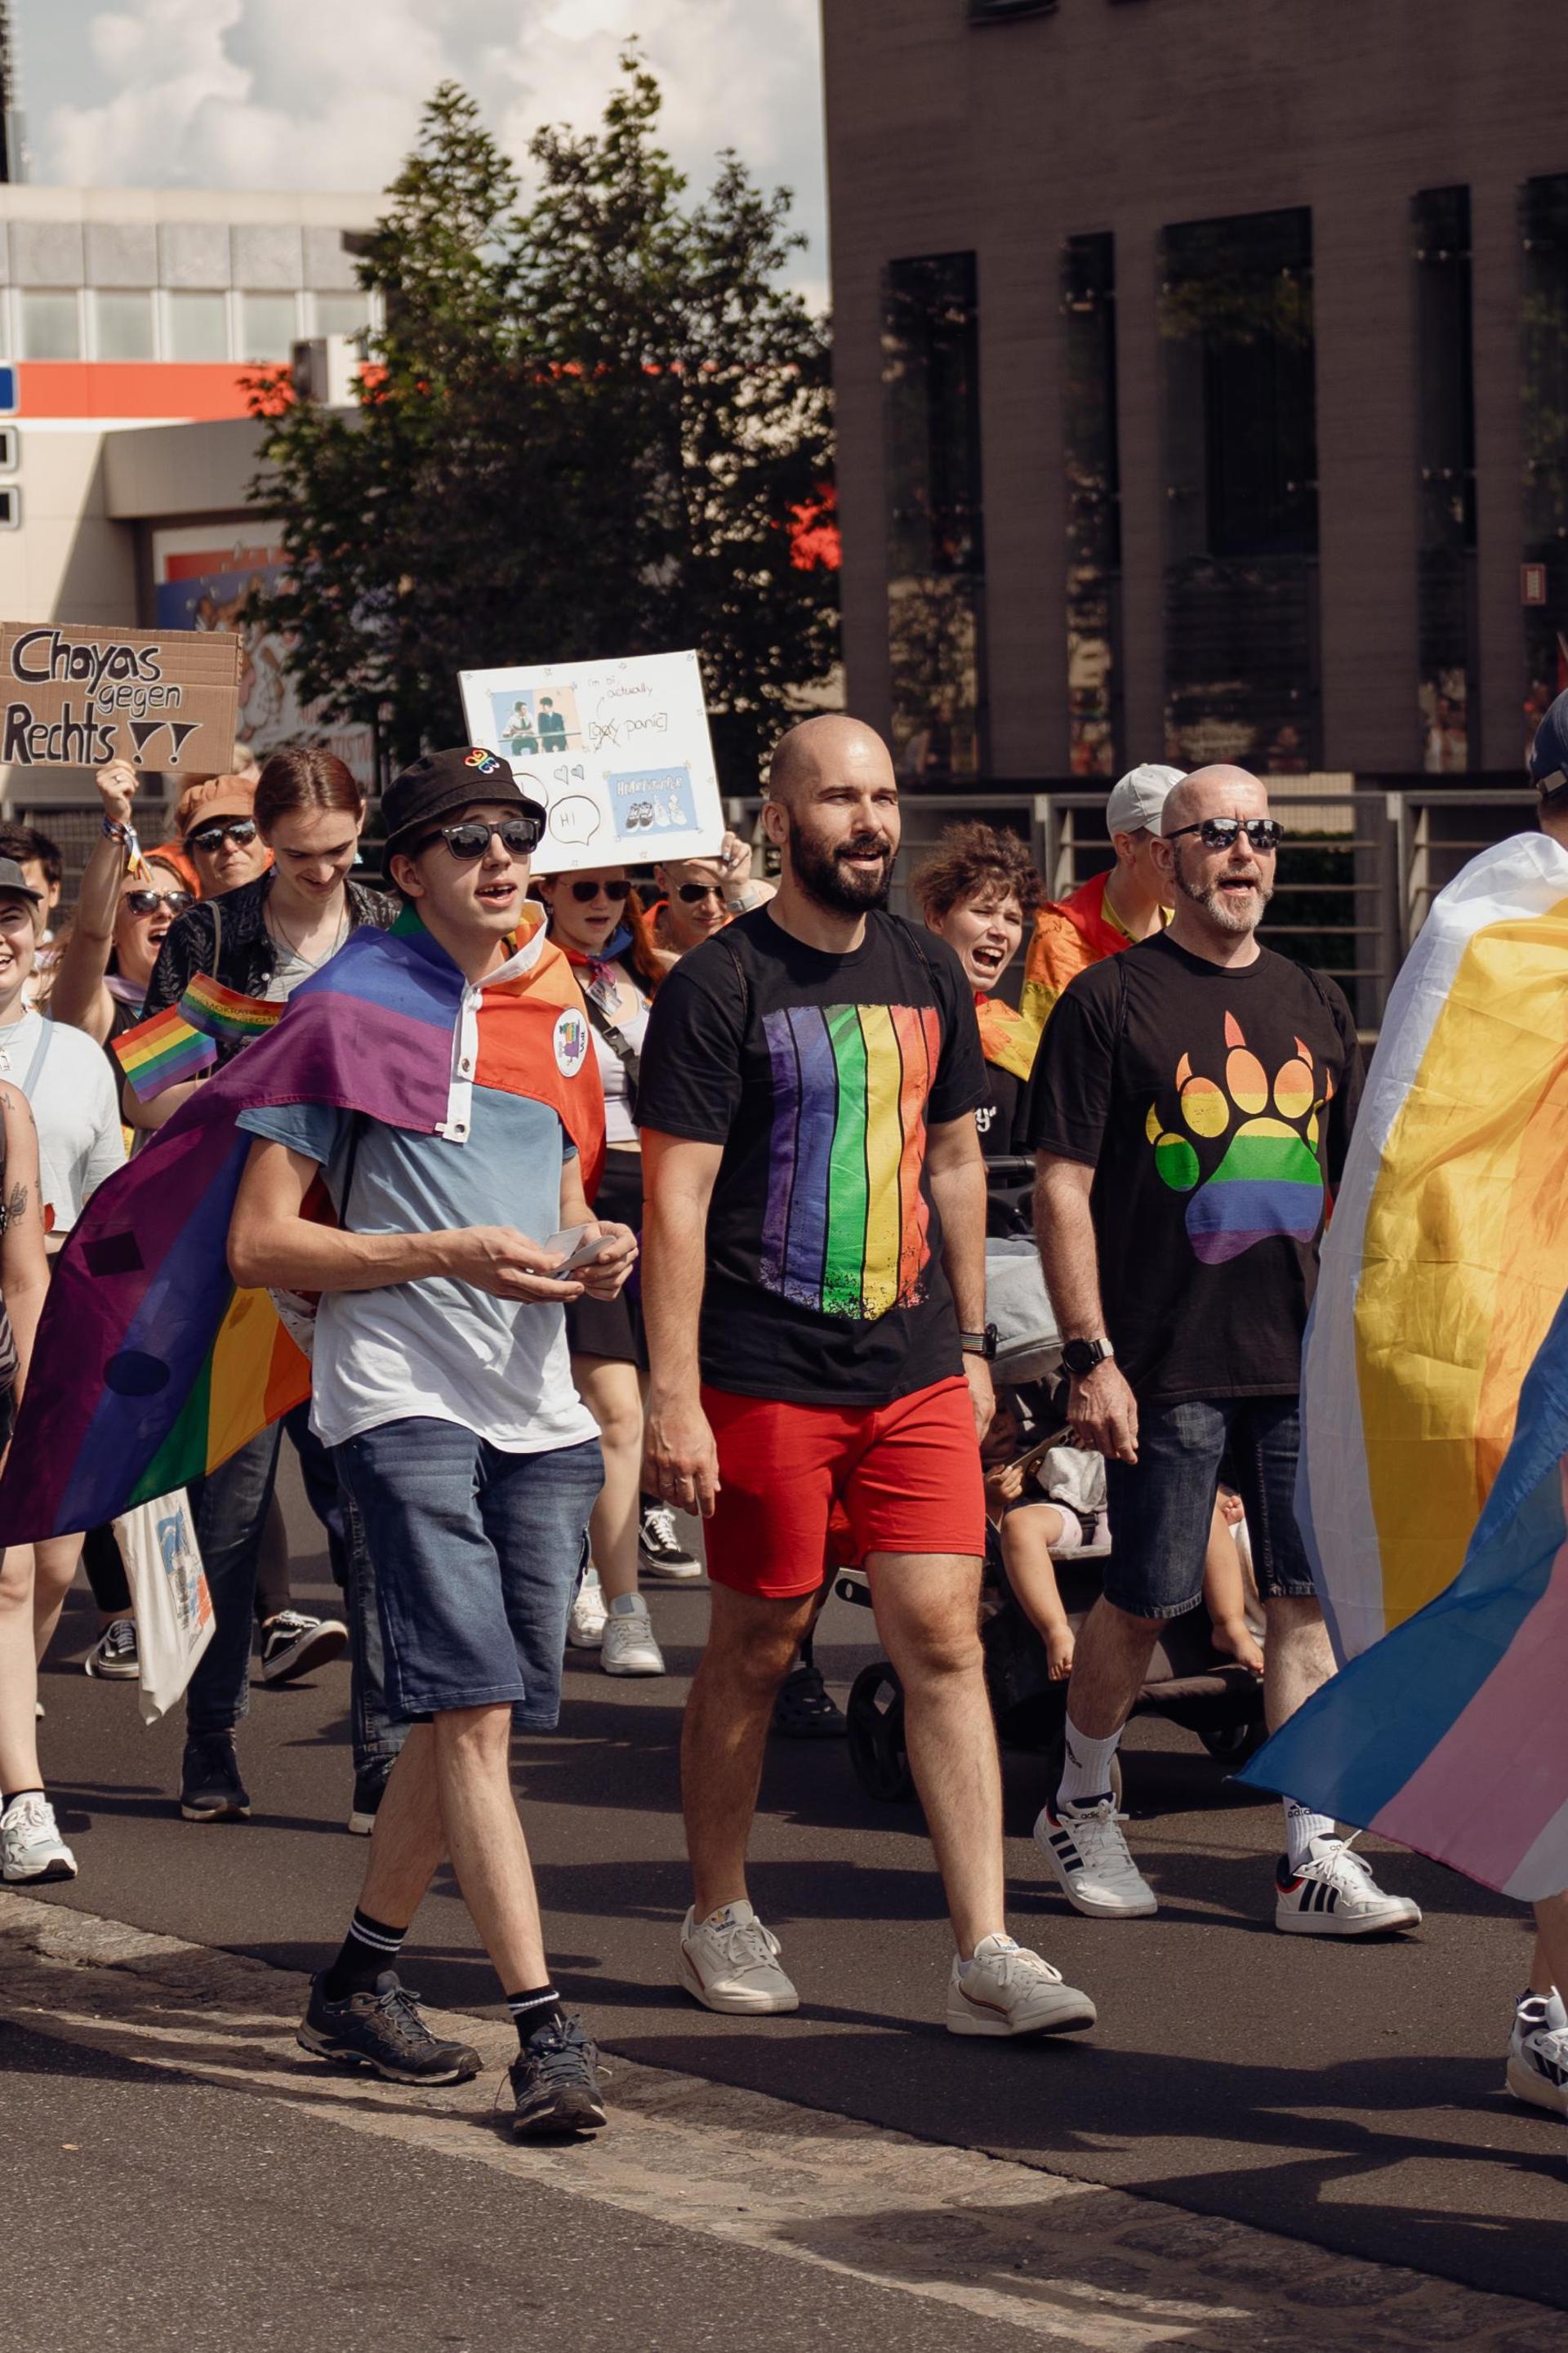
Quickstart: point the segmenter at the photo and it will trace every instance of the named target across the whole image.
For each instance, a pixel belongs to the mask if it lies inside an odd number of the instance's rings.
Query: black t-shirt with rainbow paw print
[[[1091,1195],[1105,1320],[1119,1362],[1142,1403],[1297,1393],[1302,1337],[1312,1296],[1326,1196],[1339,1181],[1363,1076],[1351,1009],[1336,984],[1264,947],[1249,966],[1223,969],[1157,935],[1080,974],[1061,997],[1043,1037],[1031,1087],[1030,1145],[1096,1169]]]

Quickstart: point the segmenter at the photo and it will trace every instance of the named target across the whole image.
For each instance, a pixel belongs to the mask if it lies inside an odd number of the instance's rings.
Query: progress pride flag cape
[[[1484,852],[1441,894],[1400,974],[1368,1080],[1322,1259],[1303,1370],[1303,1445],[1296,1508],[1342,1672],[1292,1717],[1240,1777],[1390,1836],[1510,1894],[1533,1900],[1568,1886],[1568,1712],[1561,1696],[1568,1644],[1568,852],[1547,837],[1527,834]]]
[[[252,1138],[236,1125],[241,1110],[292,1103],[327,1103],[413,1133],[436,1134],[447,1121],[465,985],[461,972],[409,910],[388,934],[365,926],[291,998],[279,1025],[205,1083],[131,1164],[99,1188],[58,1260],[0,1495],[0,1542],[18,1543],[100,1525],[137,1503],[172,1491],[216,1467],[310,1392],[310,1368],[263,1292],[236,1290],[226,1264],[229,1221]],[[541,914],[525,970],[482,993],[475,1084],[528,1097],[554,1108],[581,1155],[591,1196],[605,1146],[603,1096],[579,989],[564,956],[542,936]]]

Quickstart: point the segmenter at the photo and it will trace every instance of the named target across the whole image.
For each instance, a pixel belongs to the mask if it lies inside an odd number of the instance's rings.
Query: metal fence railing
[[[1332,976],[1345,990],[1363,1037],[1376,1037],[1394,976],[1435,897],[1478,850],[1531,826],[1535,797],[1526,788],[1372,790],[1337,789],[1321,779],[1298,790],[1271,786],[1270,807],[1286,824],[1274,898],[1261,934],[1270,944]],[[978,818],[1010,828],[1028,841],[1051,897],[1061,897],[1110,862],[1102,791],[907,793],[902,799],[903,843],[891,896],[895,908],[910,913],[906,878],[949,824]],[[760,803],[752,797],[728,802],[729,821],[742,834],[752,833]]]

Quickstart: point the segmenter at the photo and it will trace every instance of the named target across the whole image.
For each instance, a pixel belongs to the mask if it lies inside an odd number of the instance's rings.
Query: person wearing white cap
[[[1067,985],[1081,971],[1155,932],[1168,919],[1152,852],[1166,796],[1182,778],[1183,771],[1157,764],[1143,764],[1122,776],[1107,797],[1106,824],[1115,855],[1115,865],[1094,876],[1062,901],[1047,902],[1038,909],[1027,955],[1020,1011],[1038,1037]]]

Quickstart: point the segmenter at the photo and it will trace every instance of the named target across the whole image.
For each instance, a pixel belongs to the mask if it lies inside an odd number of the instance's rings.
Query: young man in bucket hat
[[[447,1855],[519,2026],[520,2053],[511,2069],[520,2136],[594,2128],[605,2122],[591,2043],[550,1982],[529,1855],[509,1780],[510,1729],[545,1730],[556,1724],[566,1619],[602,1467],[596,1429],[572,1385],[562,1307],[583,1293],[613,1297],[636,1255],[629,1229],[591,1220],[580,1157],[602,1153],[603,1103],[576,984],[526,893],[531,855],[547,819],[495,754],[462,747],[426,756],[396,779],[385,797],[388,875],[406,904],[392,934],[368,936],[359,955],[376,1003],[421,1022],[433,997],[456,1017],[437,1032],[449,1082],[445,1117],[429,1134],[321,1101],[257,1103],[238,1115],[255,1140],[230,1228],[230,1263],[239,1283],[322,1293],[312,1356],[313,1427],[334,1451],[353,1533],[374,1561],[390,1705],[416,1722],[381,1799],[360,1903],[338,1957],[315,1979],[300,2038],[305,2049],[403,2082],[446,2084],[476,2072],[475,2052],[433,2036],[394,1964],[434,1870]],[[576,1272],[547,1238],[574,1227],[597,1253]],[[323,1173],[341,1224],[325,1228],[304,1214],[317,1173]]]

